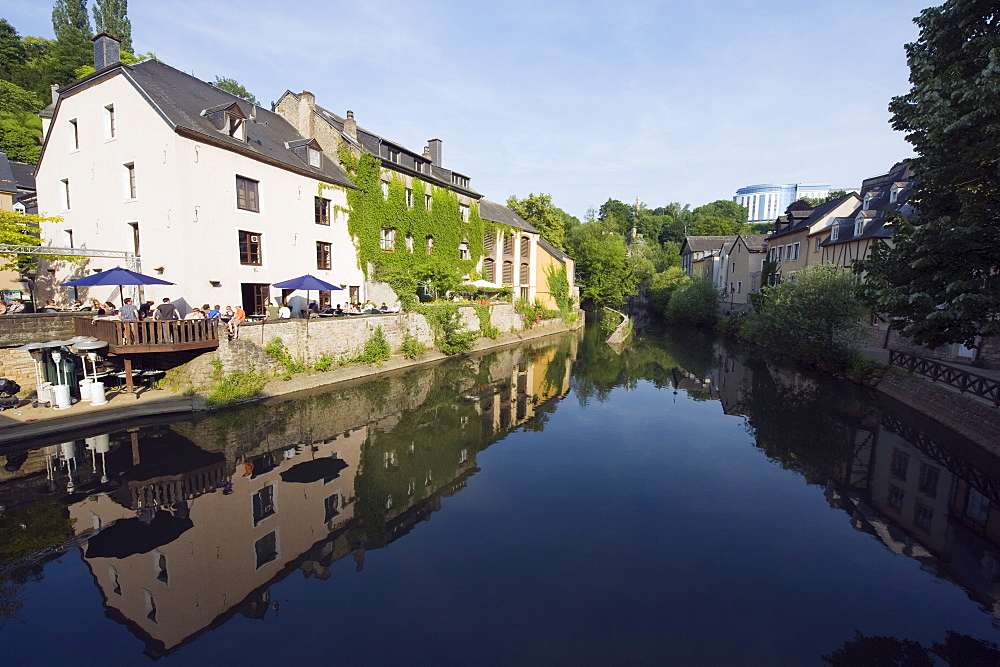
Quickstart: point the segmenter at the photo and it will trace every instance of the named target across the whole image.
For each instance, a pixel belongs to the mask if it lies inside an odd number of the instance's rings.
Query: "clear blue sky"
[[[918,36],[912,18],[932,0],[705,0],[586,2],[377,1],[132,0],[129,9],[136,51],[153,51],[162,61],[209,81],[217,75],[238,79],[266,105],[287,90],[315,92],[319,104],[341,114],[352,108],[360,126],[419,151],[429,137],[442,138],[444,165],[471,176],[471,185],[490,199],[503,202],[509,194],[550,193],[558,206],[579,217],[611,196],[630,203],[638,196],[651,207],[674,201],[696,205],[732,197],[737,188],[755,183],[821,181],[840,187],[858,187],[862,178],[880,173],[911,152],[902,135],[889,127],[888,100],[909,89],[903,45]],[[22,33],[52,37],[49,0],[7,0],[2,15]]]

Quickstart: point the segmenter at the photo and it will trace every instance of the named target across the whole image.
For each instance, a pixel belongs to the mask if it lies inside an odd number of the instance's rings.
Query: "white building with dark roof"
[[[248,313],[264,313],[268,304],[285,296],[271,284],[309,273],[367,298],[346,221],[346,189],[355,187],[334,156],[326,155],[316,138],[302,135],[280,115],[256,106],[154,59],[127,66],[117,60],[117,41],[104,34],[95,37],[96,72],[59,90],[54,108],[44,115],[45,142],[36,174],[40,214],[61,217],[64,222],[43,227],[44,245],[132,252],[141,257],[141,270],[177,285],[145,287],[143,297],[157,301],[168,296],[183,312],[202,304],[243,305]],[[75,296],[57,284],[90,272],[112,268],[112,261],[92,259],[83,266],[57,261],[38,280],[38,295],[66,303]],[[92,288],[87,295],[108,301],[117,288]],[[292,301],[292,310],[305,308],[304,298]]]

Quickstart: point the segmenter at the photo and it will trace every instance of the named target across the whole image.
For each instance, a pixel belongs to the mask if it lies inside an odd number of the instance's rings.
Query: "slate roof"
[[[543,238],[539,236],[538,244],[557,260],[565,264],[566,259],[572,259],[569,255],[554,246]]]
[[[855,235],[855,224],[859,211],[856,210],[854,216],[847,218],[835,218],[831,223],[839,227],[837,241],[832,240],[829,234],[820,246],[832,246],[859,240],[889,238],[893,235],[893,230],[888,224],[888,216],[894,212],[906,216],[911,215],[915,209],[907,202],[913,191],[913,175],[908,160],[896,164],[887,174],[864,180],[861,191],[868,193],[873,191],[877,193],[868,203],[868,208],[863,211],[866,221],[861,234]],[[894,183],[908,183],[907,187],[899,191],[895,202],[890,202],[890,190]]]
[[[133,65],[116,65],[73,83],[60,90],[60,102],[95,79],[101,79],[119,73],[132,83],[146,100],[177,133],[327,182],[352,188],[356,187],[339,164],[337,156],[322,155],[321,167],[314,167],[286,147],[286,143],[303,139],[289,122],[274,112],[258,107],[212,85],[158,61],[150,59]],[[226,109],[234,103],[248,120],[256,114],[256,121],[247,120],[247,141],[220,131],[202,112],[211,109]]]
[[[10,166],[16,183],[19,190],[33,192],[36,190],[35,179],[35,165],[14,161],[10,161]]]
[[[788,227],[780,231],[775,232],[768,236],[768,240],[781,237],[807,229],[827,215],[830,212],[846,200],[852,197],[857,197],[852,193],[848,193],[839,198],[824,203],[812,209],[810,215],[803,220],[793,223]]]
[[[766,248],[765,244],[769,237],[765,234],[753,234],[751,235],[740,235],[744,242],[750,252],[764,252]]]
[[[684,245],[686,245],[691,252],[696,252],[719,251],[725,243],[731,243],[736,240],[737,235],[732,235],[728,236],[689,236],[685,237]]]
[[[464,174],[436,165],[432,165],[422,152],[415,152],[407,148],[400,143],[390,140],[356,124],[357,136],[356,141],[344,132],[344,118],[320,105],[315,105],[316,114],[326,122],[351,144],[383,159],[388,159],[387,149],[391,148],[399,153],[399,161],[388,163],[393,168],[401,168],[422,179],[450,188],[457,189],[478,199],[482,195],[469,187],[456,184],[452,179],[453,173],[468,180]],[[287,90],[282,97],[289,95],[296,99],[300,96]],[[418,170],[417,164],[425,164],[424,171]]]
[[[6,154],[0,151],[0,192],[15,195],[17,192],[17,186],[11,166]]]
[[[540,235],[540,232],[524,219],[506,206],[487,200],[483,199],[479,201],[479,215],[482,219],[514,227],[532,233]]]

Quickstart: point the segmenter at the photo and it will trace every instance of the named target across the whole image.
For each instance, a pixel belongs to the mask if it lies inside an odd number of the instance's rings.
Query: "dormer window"
[[[247,117],[237,103],[226,104],[204,110],[200,113],[211,122],[216,129],[240,141],[247,141]]]
[[[839,225],[835,225],[831,227],[831,234],[830,241],[837,241],[839,236]]]
[[[863,232],[865,222],[864,218],[857,218],[855,225],[854,236],[860,236]]]
[[[304,162],[310,166],[318,169],[322,167],[322,150],[318,143],[315,139],[308,138],[285,142],[285,146]]]

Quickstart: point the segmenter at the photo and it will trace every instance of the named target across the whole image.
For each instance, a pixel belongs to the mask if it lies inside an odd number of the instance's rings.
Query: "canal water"
[[[348,387],[180,421],[130,423],[7,451],[0,480],[0,652],[5,665],[204,664],[516,664],[520,663],[857,664],[880,657],[925,664],[996,664],[1000,655],[1000,462],[946,430],[853,385],[782,366],[716,339],[691,332],[644,333],[623,349],[611,349],[592,329]]]

